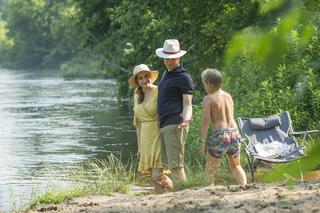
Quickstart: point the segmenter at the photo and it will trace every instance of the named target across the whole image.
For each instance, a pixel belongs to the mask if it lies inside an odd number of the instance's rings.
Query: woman
[[[163,164],[161,159],[160,146],[160,134],[157,116],[157,107],[158,87],[152,83],[158,78],[158,71],[151,71],[148,66],[144,64],[141,64],[134,67],[133,76],[130,77],[128,81],[129,85],[136,88],[134,92],[134,119],[133,123],[136,128],[138,147],[138,151],[137,155],[139,159],[139,164],[138,171],[143,174],[147,174],[152,173],[152,178],[154,182],[156,192],[159,193],[163,190],[168,191],[172,191],[172,184],[167,176],[163,175]]]

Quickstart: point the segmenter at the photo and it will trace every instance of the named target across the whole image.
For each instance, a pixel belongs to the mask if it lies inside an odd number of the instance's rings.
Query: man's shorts
[[[241,137],[237,128],[223,128],[213,133],[213,134],[208,140],[208,153],[212,156],[216,158],[221,158],[224,153],[228,154],[228,156],[237,157],[240,155],[240,141]]]
[[[178,128],[178,124],[174,124],[172,125],[168,125],[160,129],[161,147],[161,156],[165,167],[170,169],[180,167],[184,167],[184,152],[187,134],[188,134],[188,127],[184,128]]]

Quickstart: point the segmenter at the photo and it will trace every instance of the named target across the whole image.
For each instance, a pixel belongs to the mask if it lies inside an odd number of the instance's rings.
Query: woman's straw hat
[[[154,70],[150,70],[148,66],[144,64],[140,64],[140,65],[135,66],[133,71],[133,75],[128,79],[129,86],[130,85],[133,87],[138,87],[136,80],[136,78],[135,80],[137,74],[143,71],[150,72],[151,78],[152,83],[156,80],[159,74],[158,71]]]

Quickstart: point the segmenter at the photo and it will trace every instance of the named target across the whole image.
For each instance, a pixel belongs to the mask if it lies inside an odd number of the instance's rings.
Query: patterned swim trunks
[[[227,153],[229,155],[227,156],[238,157],[240,154],[240,141],[241,137],[237,128],[223,128],[213,133],[213,134],[208,140],[208,150],[209,154],[216,158],[221,158],[223,154]]]

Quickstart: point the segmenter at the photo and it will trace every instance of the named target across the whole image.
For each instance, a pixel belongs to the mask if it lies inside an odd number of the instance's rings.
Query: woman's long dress
[[[158,88],[154,87],[151,92],[151,95],[140,104],[138,104],[138,96],[139,95],[135,94],[134,99],[134,120],[133,122],[136,127],[138,121],[141,125],[140,138],[140,159],[139,164],[138,171],[144,174],[149,173],[151,169],[156,168],[163,168],[161,157],[160,148],[160,133],[157,116],[157,106]]]

